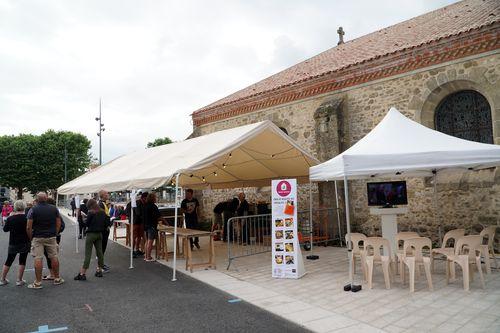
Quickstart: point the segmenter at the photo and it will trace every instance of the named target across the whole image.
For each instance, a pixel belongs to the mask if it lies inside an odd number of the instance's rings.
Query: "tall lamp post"
[[[95,120],[99,122],[99,131],[97,134],[97,135],[99,138],[99,165],[102,165],[102,132],[105,131],[104,125],[102,122],[101,107],[102,103],[100,98],[99,103],[99,117],[96,117]]]

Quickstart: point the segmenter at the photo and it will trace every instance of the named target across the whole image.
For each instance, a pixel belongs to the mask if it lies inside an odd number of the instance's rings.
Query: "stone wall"
[[[195,128],[195,136],[268,119],[286,129],[290,136],[304,148],[322,160],[330,159],[355,143],[370,131],[385,115],[388,109],[393,106],[409,117],[429,127],[434,128],[434,111],[440,100],[450,93],[465,89],[477,90],[489,101],[492,111],[494,143],[500,144],[500,53],[490,55],[457,62],[395,77],[316,97],[270,108],[208,124]],[[409,213],[401,218],[401,229],[416,229],[437,240],[437,229],[440,222],[445,230],[460,225],[470,229],[477,224],[500,224],[500,176],[498,170],[493,169],[471,174],[439,175],[438,184],[439,218],[435,216],[433,187],[430,179],[408,179]],[[368,234],[380,233],[379,217],[370,216],[368,212],[365,181],[353,181],[350,189],[352,204],[352,220],[355,228]],[[320,184],[313,200],[327,206],[334,206],[332,184]],[[217,199],[233,195],[231,191],[214,191],[210,198],[203,198],[207,217]],[[248,190],[251,196],[269,197],[269,188]],[[301,191],[303,207],[308,205],[308,191]]]

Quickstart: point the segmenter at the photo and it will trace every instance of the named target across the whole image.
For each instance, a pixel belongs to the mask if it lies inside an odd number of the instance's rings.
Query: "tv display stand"
[[[395,237],[398,231],[397,220],[397,215],[406,214],[408,210],[407,207],[389,208],[385,208],[372,207],[370,210],[370,214],[375,215],[381,215],[382,237],[388,239],[391,246],[391,250],[395,256],[397,249],[397,245],[395,239]],[[386,251],[384,249],[384,255],[387,255]]]

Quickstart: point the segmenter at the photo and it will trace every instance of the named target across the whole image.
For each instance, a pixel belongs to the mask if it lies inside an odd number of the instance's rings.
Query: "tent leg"
[[[78,253],[79,253],[78,241],[79,231],[79,227],[78,218],[77,216],[77,220],[75,228],[75,252]],[[58,204],[58,198],[59,194],[57,192],[56,197],[56,207]]]
[[[309,215],[310,229],[310,233],[311,251],[311,256],[313,253],[313,214],[312,209],[313,211],[312,196],[312,184],[310,180],[309,185],[309,194],[310,208]]]
[[[348,180],[346,175],[344,175],[344,183],[345,203],[345,207],[346,221],[348,238],[347,243],[349,262],[349,276],[351,289],[351,291],[354,286],[354,282],[352,266],[352,259],[353,261],[352,254],[351,234],[350,223],[349,201],[348,190]]]
[[[134,240],[134,203],[132,203],[136,200],[135,191],[132,191],[132,194],[130,200],[131,200],[130,205],[131,209],[130,214],[130,264],[129,269],[133,269],[134,268],[133,264],[133,260]]]
[[[319,256],[313,254],[313,239],[314,235],[313,228],[313,214],[312,193],[312,184],[310,180],[309,185],[309,198],[310,204],[309,215],[310,239],[309,237],[311,249],[310,247],[311,254],[306,257],[307,259],[311,260],[315,260],[319,259]]]
[[[338,182],[334,181],[335,189],[336,207],[337,218],[338,226],[339,242],[341,247],[342,247],[343,241],[342,233],[341,231],[340,212],[339,202],[338,195],[337,183]]]
[[[179,201],[178,195],[179,187],[178,189],[179,179],[179,174],[176,175],[176,179],[175,186],[176,184],[175,195],[175,204],[174,225],[174,243],[173,248],[174,246],[173,265],[173,272],[172,281],[176,281],[176,267],[177,247],[177,229],[178,209],[178,199]]]
[[[442,244],[442,229],[441,220],[439,217],[438,199],[437,186],[437,170],[433,170],[433,182],[434,196],[434,200],[435,216],[436,224],[438,224],[438,228],[439,246],[443,245]]]

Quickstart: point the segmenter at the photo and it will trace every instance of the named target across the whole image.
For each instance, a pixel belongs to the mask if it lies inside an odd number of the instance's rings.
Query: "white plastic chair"
[[[402,282],[405,283],[405,270],[403,266],[403,262],[408,267],[410,280],[409,282],[410,286],[410,292],[414,292],[415,286],[415,270],[422,266],[424,267],[425,272],[428,284],[429,290],[433,290],[431,271],[431,256],[424,256],[424,248],[429,248],[429,254],[432,247],[432,243],[430,239],[425,237],[418,237],[405,240],[402,253],[398,253],[399,261],[401,266],[400,269]]]
[[[382,266],[386,288],[386,289],[390,289],[390,285],[392,276],[392,272],[391,263],[394,262],[389,241],[386,239],[379,237],[369,237],[365,240],[364,249],[362,252],[363,261],[366,262],[367,267],[367,271],[368,289],[372,289],[373,272],[374,264],[379,264]],[[388,253],[388,255],[384,255],[381,253]]]
[[[443,256],[452,255],[455,253],[455,246],[459,238],[463,237],[465,234],[465,229],[455,229],[449,231],[445,234],[440,248],[436,248],[431,250],[431,264],[432,272],[434,272],[434,261],[435,257],[439,256]],[[453,247],[447,247],[449,240],[453,240]],[[452,278],[455,278],[454,269],[452,271]]]
[[[367,238],[367,236],[361,233],[351,233],[352,251],[352,271],[354,275],[355,273],[356,262],[356,258],[360,258],[361,266],[362,270],[364,279],[366,280],[366,265],[364,261],[362,259],[362,253],[364,245],[362,247],[361,243],[365,241]],[[350,234],[346,234],[345,238],[346,240],[346,245],[348,242],[348,235]]]
[[[480,250],[483,257],[486,268],[486,273],[491,275],[491,269],[490,254],[494,258],[495,266],[498,270],[498,265],[494,250],[494,240],[496,232],[496,226],[488,226],[482,230],[480,234],[481,240]],[[487,242],[488,243],[484,244],[484,238],[487,238]]]
[[[396,262],[396,266],[398,270],[398,274],[401,274],[401,269],[400,271],[401,266],[398,262],[400,257],[399,253],[400,254],[404,253],[403,252],[404,241],[408,239],[420,237],[418,233],[416,232],[398,232],[395,237],[395,242],[397,247],[396,250],[396,256],[395,258]]]
[[[479,273],[482,287],[484,290],[485,286],[481,265],[481,252],[480,248],[482,239],[480,235],[470,235],[468,236],[464,236],[459,239],[455,247],[455,253],[452,255],[447,255],[446,274],[446,283],[449,284],[450,272],[450,268],[456,263],[462,267],[464,291],[469,291],[469,281],[473,281],[474,271],[470,266],[475,265]]]

